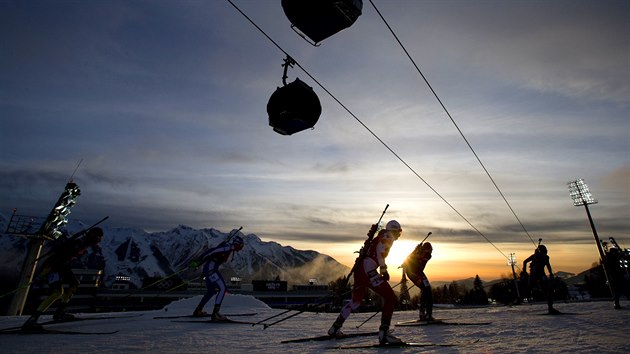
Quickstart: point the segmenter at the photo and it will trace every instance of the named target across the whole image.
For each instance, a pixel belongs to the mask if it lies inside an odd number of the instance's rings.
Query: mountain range
[[[197,229],[182,225],[164,232],[147,232],[140,229],[99,226],[104,230],[104,236],[99,246],[91,249],[78,260],[76,267],[94,268],[103,269],[103,283],[109,287],[119,275],[127,276],[136,287],[140,288],[147,277],[160,278],[178,273],[181,279],[188,280],[200,275],[200,271],[188,270],[188,264],[208,249],[217,245],[226,239],[230,233],[240,236],[244,240],[245,246],[240,252],[235,252],[220,270],[226,280],[236,276],[246,283],[252,280],[285,280],[290,284],[306,284],[316,279],[318,284],[325,284],[349,273],[349,268],[339,263],[331,257],[312,250],[300,250],[273,242],[264,241],[255,234],[244,234],[238,230],[223,232],[213,228]],[[13,283],[20,273],[28,245],[28,239],[5,233],[9,222],[7,218],[0,213],[0,278]],[[71,235],[87,227],[81,222],[72,220],[66,227],[66,232]],[[42,252],[45,255],[54,245],[54,241],[47,241]]]

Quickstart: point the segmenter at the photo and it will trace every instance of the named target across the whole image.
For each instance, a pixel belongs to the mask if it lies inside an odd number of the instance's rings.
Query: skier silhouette
[[[219,267],[228,260],[233,253],[242,250],[244,243],[243,239],[236,235],[229,244],[222,243],[215,247],[208,250],[202,254],[199,260],[191,261],[190,268],[197,268],[200,264],[205,262],[203,269],[203,273],[205,280],[207,291],[194,311],[192,316],[207,316],[207,314],[203,309],[209,300],[216,294],[215,305],[211,317],[213,320],[222,321],[228,320],[225,316],[221,315],[219,311],[226,292],[226,285],[224,279],[218,271]]]
[[[86,252],[87,248],[97,245],[101,240],[103,236],[103,232],[101,228],[95,227],[88,230],[85,236],[60,244],[43,263],[38,277],[48,283],[51,294],[40,304],[36,310],[23,325],[21,329],[28,330],[41,330],[41,325],[37,323],[40,316],[55,302],[61,298],[61,302],[54,313],[53,319],[59,321],[68,321],[74,319],[74,316],[66,313],[66,309],[69,302],[78,287],[80,283],[72,271],[71,266],[72,261]],[[64,290],[64,284],[70,286]]]
[[[402,266],[404,272],[407,276],[421,291],[419,307],[419,319],[422,321],[432,321],[436,320],[432,316],[433,302],[432,293],[432,289],[428,278],[424,272],[425,267],[432,256],[432,245],[428,242],[418,244],[414,250],[405,260]]]
[[[372,240],[368,247],[364,258],[358,260],[358,268],[353,272],[354,282],[351,302],[344,306],[336,320],[330,328],[328,332],[330,336],[339,338],[344,336],[341,327],[352,311],[357,309],[361,304],[367,289],[371,289],[384,298],[384,303],[382,311],[381,324],[379,328],[379,341],[381,344],[390,343],[399,343],[402,341],[390,333],[389,329],[394,308],[397,298],[393,290],[389,284],[389,277],[385,260],[394,241],[398,239],[402,233],[402,229],[399,223],[395,220],[391,220],[386,224],[386,228],[380,231],[376,237]],[[377,228],[376,224],[372,226],[368,235],[373,235]],[[377,270],[378,267],[380,274]]]
[[[552,283],[554,280],[554,275],[550,263],[547,248],[543,245],[539,245],[533,254],[523,261],[523,271],[526,275],[527,264],[531,262],[530,266],[529,283],[530,289],[537,288],[543,291],[543,293],[547,300],[549,314],[560,314],[560,312],[553,307],[553,302]],[[545,272],[545,267],[548,271],[549,275],[547,276]]]

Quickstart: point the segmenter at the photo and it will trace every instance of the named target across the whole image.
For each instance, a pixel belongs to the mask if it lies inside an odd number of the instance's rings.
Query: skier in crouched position
[[[244,243],[243,238],[236,236],[232,239],[230,244],[223,243],[204,252],[199,259],[191,262],[190,268],[198,268],[201,263],[205,263],[203,267],[203,275],[205,280],[207,291],[194,311],[193,316],[203,317],[209,315],[203,309],[209,300],[216,294],[215,304],[212,314],[210,315],[213,320],[221,321],[225,321],[227,318],[219,313],[220,308],[226,292],[226,285],[224,279],[218,271],[221,264],[225,263],[233,253],[242,250]]]
[[[57,321],[68,321],[74,319],[74,316],[66,313],[66,309],[69,302],[78,287],[80,283],[72,271],[71,266],[72,261],[85,253],[88,248],[96,246],[101,240],[103,236],[103,229],[95,227],[88,230],[83,237],[69,240],[59,245],[43,263],[38,277],[48,284],[51,292],[49,296],[44,300],[22,326],[23,330],[41,330],[42,326],[36,322],[43,313],[60,298],[61,300],[52,318]],[[68,288],[64,290],[64,285],[68,285]]]
[[[424,272],[425,267],[432,256],[432,246],[428,241],[417,245],[413,252],[407,257],[402,266],[403,270],[410,280],[421,290],[421,294],[419,304],[419,320],[428,322],[436,320],[432,317],[433,302],[432,293],[432,289],[428,278]]]
[[[402,233],[402,229],[399,223],[395,220],[391,220],[386,224],[386,228],[380,231],[367,247],[364,257],[357,259],[358,263],[353,273],[354,282],[351,302],[350,302],[343,307],[338,317],[329,330],[328,334],[333,337],[342,337],[343,333],[341,327],[352,311],[357,309],[361,305],[364,295],[368,288],[372,290],[384,298],[384,303],[382,311],[381,324],[379,328],[379,340],[380,344],[397,343],[403,342],[400,339],[392,335],[389,330],[394,308],[397,298],[392,288],[388,283],[389,277],[385,260],[394,241],[398,239]],[[374,234],[377,229],[377,225],[372,225],[368,236]],[[380,273],[376,270],[380,269]]]

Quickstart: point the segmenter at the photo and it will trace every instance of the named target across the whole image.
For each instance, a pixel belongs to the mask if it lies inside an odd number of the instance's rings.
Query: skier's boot
[[[193,315],[195,317],[204,317],[208,315],[207,312],[203,311],[203,308],[198,307],[194,310]]]
[[[71,321],[75,319],[75,316],[71,314],[67,314],[66,312],[67,304],[62,302],[58,307],[53,315],[53,320],[58,321]]]
[[[553,315],[558,315],[562,313],[556,309],[552,307],[549,307],[548,312],[548,314]]]
[[[399,338],[394,336],[389,329],[389,325],[383,324],[382,323],[379,329],[379,343],[382,345],[391,344],[402,343],[403,341]]]
[[[38,319],[41,314],[40,310],[35,312],[29,318],[21,327],[22,331],[32,331],[34,332],[41,331],[43,328],[41,324],[37,323]]]
[[[328,331],[328,335],[335,338],[340,338],[344,336],[344,334],[341,330],[344,321],[342,317],[340,315],[335,322],[333,324]]]
[[[212,320],[217,321],[226,321],[228,320],[227,317],[226,317],[219,313],[220,307],[220,305],[215,305],[213,311],[213,312],[211,315]]]

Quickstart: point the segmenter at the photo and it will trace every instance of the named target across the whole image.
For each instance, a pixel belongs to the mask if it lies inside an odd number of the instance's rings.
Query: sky
[[[225,314],[256,314],[252,316],[234,316],[233,319],[246,322],[262,322],[258,325],[174,322],[182,319],[155,319],[154,317],[189,315],[200,300],[200,296],[173,302],[160,310],[122,313],[76,314],[81,317],[136,316],[128,318],[85,321],[50,325],[50,329],[100,332],[119,331],[110,335],[47,335],[43,341],[39,335],[2,335],[4,353],[55,353],[60,351],[78,353],[154,353],[158,352],[191,353],[211,352],[222,353],[251,353],[253,348],[262,353],[336,353],[340,351],[328,348],[339,346],[369,345],[378,343],[377,334],[355,338],[282,344],[281,341],[324,335],[336,317],[336,313],[297,312],[271,308],[250,296],[227,294],[220,311]],[[472,323],[491,322],[487,325],[406,327],[394,325],[399,322],[417,319],[418,311],[395,311],[392,320],[393,334],[406,341],[429,344],[461,344],[452,347],[376,348],[350,351],[354,353],[468,353],[473,352],[496,353],[567,353],[627,353],[630,348],[626,334],[630,319],[627,315],[627,301],[621,301],[626,310],[613,310],[609,300],[555,304],[556,308],[570,314],[562,316],[542,316],[546,311],[546,304],[526,304],[519,306],[495,306],[472,308],[435,307],[434,317],[452,322]],[[376,333],[380,324],[380,314],[368,320],[375,312],[352,313],[341,329],[346,333],[369,332]],[[27,316],[1,316],[0,328],[19,326],[26,320]],[[49,320],[51,315],[43,315],[40,322]],[[269,324],[285,319],[277,324],[264,328],[263,324]]]
[[[541,240],[548,248],[554,270],[580,273],[599,258],[585,208],[573,206],[566,183],[582,177],[599,203],[589,206],[600,239],[615,237],[622,246],[630,247],[630,2],[609,0],[531,1],[470,0],[430,1],[364,1],[360,18],[350,27],[312,46],[293,31],[279,1],[222,0],[200,1],[0,1],[0,213],[9,218],[15,207],[19,215],[46,216],[70,179],[83,190],[70,216],[89,224],[109,215],[108,226],[163,231],[182,225],[226,231],[243,226],[243,232],[300,249],[315,249],[351,266],[369,228],[389,205],[383,220],[398,219],[404,231],[391,253],[389,263],[396,264],[429,233],[435,254],[427,269],[432,279],[451,280],[479,276],[490,279],[512,272],[506,261],[513,252],[519,266]],[[266,106],[271,94],[282,85],[283,61],[287,53],[298,63],[287,71],[287,83],[298,78],[314,88],[323,110],[315,127],[286,137],[269,127]]]

